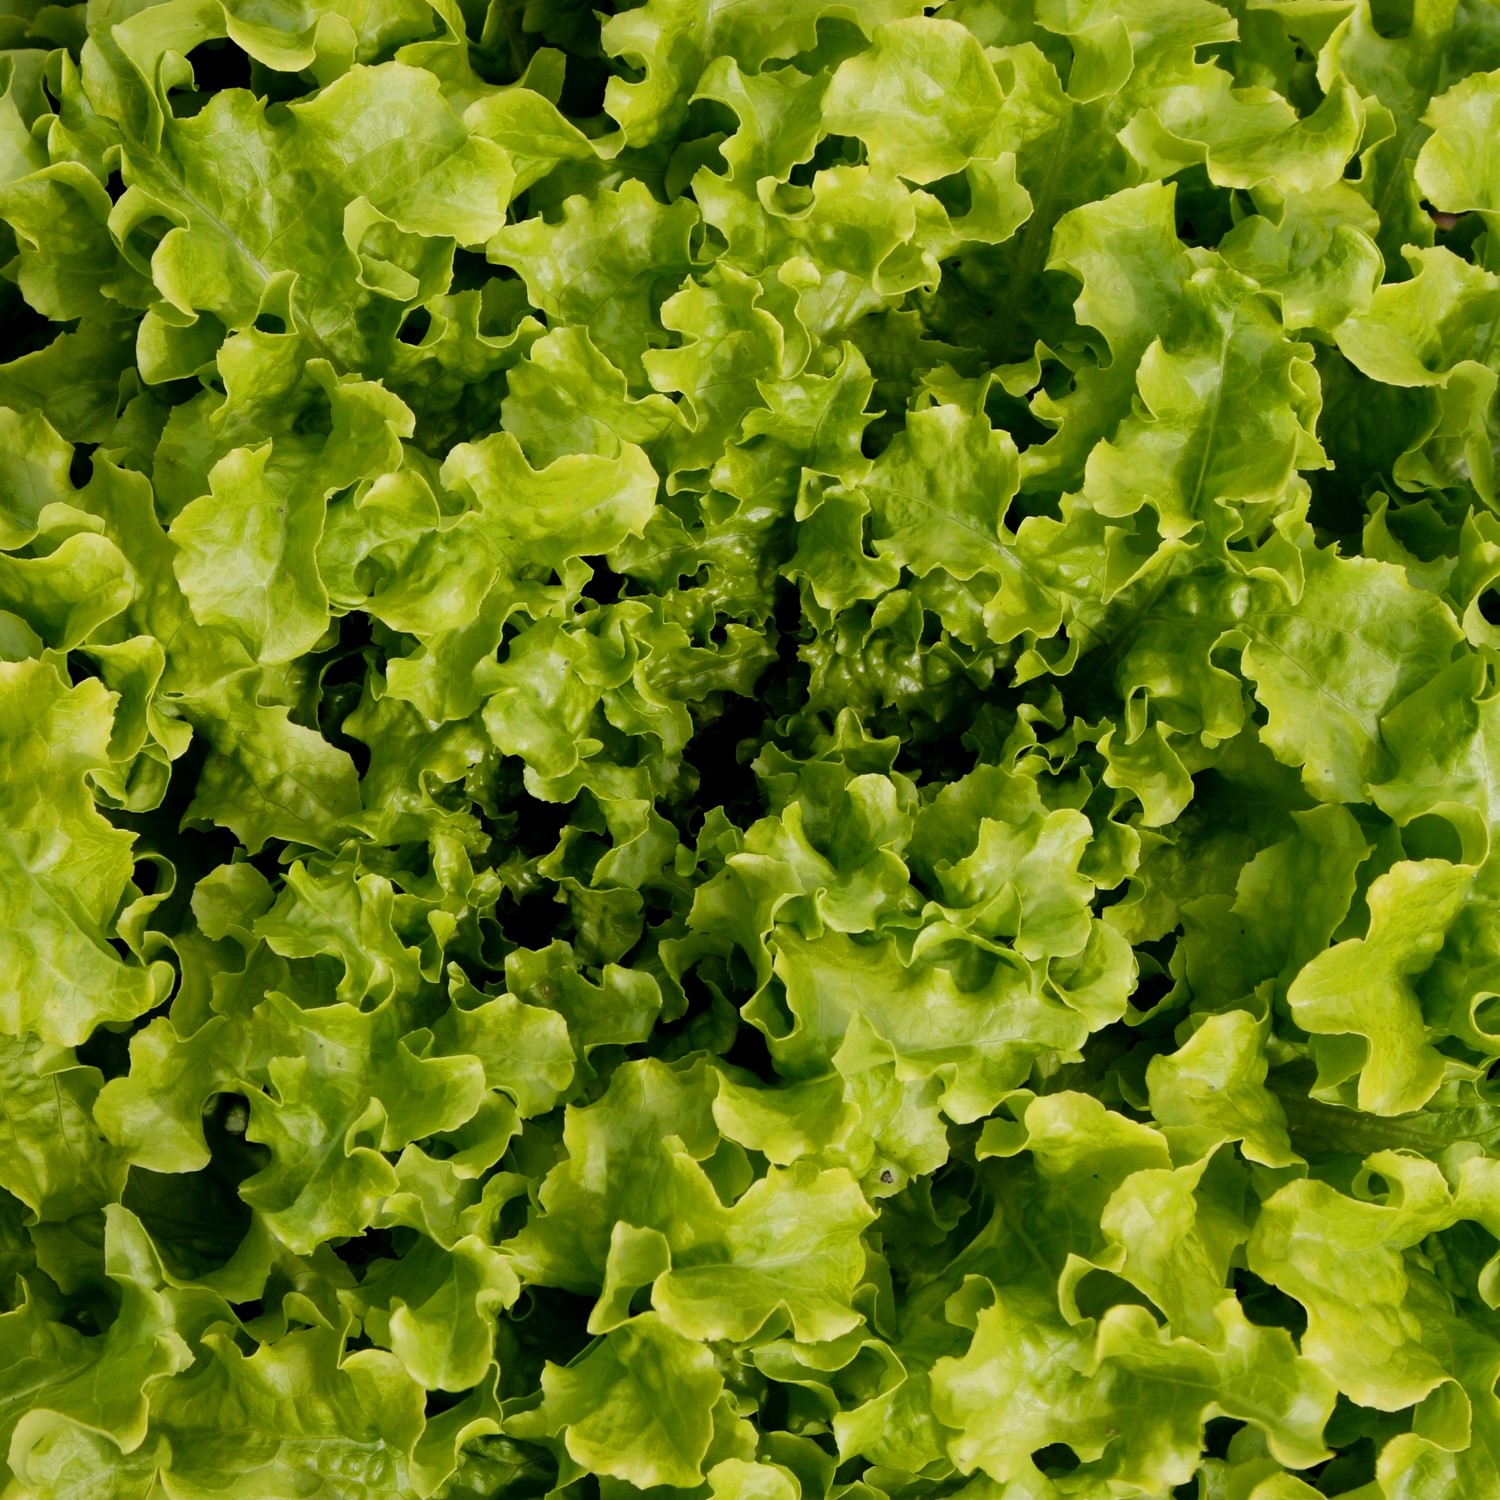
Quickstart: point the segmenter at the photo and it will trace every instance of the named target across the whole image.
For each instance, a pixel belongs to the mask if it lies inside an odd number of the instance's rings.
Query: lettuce
[[[1500,405],[1500,12],[1490,0],[809,0],[472,0],[17,1],[0,29],[0,1447],[4,1500],[482,1500],[945,1500],[1417,1500],[1500,1496],[1500,716]]]

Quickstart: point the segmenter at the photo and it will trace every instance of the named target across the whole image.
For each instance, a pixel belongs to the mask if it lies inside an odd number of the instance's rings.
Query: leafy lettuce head
[[[20,3],[0,19],[0,1486],[4,1499],[665,1500],[1415,1500],[1495,1496],[1500,1435],[1500,864],[1500,531],[1495,474],[1500,370],[1500,11],[1487,0],[1035,0],[769,0]]]

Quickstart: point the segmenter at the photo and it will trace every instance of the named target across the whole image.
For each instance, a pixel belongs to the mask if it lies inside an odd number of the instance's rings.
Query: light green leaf
[[[489,259],[515,269],[525,281],[531,301],[557,323],[585,327],[593,344],[636,384],[642,381],[641,356],[646,348],[666,341],[664,335],[652,332],[650,312],[662,289],[677,284],[689,268],[689,234],[698,217],[691,202],[683,198],[664,208],[639,181],[629,179],[619,190],[606,190],[589,199],[569,198],[561,222],[553,226],[536,217],[498,230],[487,244]]]
[[[625,1480],[641,1489],[659,1485],[697,1486],[712,1435],[712,1410],[724,1383],[707,1348],[672,1331],[653,1314],[645,1314],[615,1329],[569,1367],[548,1364],[542,1374],[543,1403],[536,1416],[546,1433],[561,1433],[570,1457],[598,1473]]]
[[[1500,176],[1496,172],[1490,145],[1500,120],[1500,70],[1473,73],[1431,101],[1424,121],[1433,132],[1418,154],[1414,170],[1415,179],[1425,196],[1441,211],[1460,214],[1472,210],[1500,213]]]
[[[1314,793],[1335,801],[1362,802],[1371,783],[1386,780],[1387,755],[1380,737],[1380,721],[1448,662],[1460,633],[1450,614],[1434,597],[1411,586],[1397,567],[1363,558],[1342,558],[1323,550],[1303,555],[1307,578],[1297,601],[1264,611],[1253,626],[1243,664],[1270,716],[1263,740],[1282,763],[1301,767],[1304,784]]]
[[[133,1020],[162,1000],[170,983],[168,965],[124,962],[109,946],[114,916],[132,871],[132,835],[111,825],[95,808],[86,783],[90,772],[109,766],[111,699],[97,681],[70,686],[51,660],[0,663],[0,810],[3,905],[0,909],[0,964],[5,976],[0,992],[0,1028],[15,1038],[29,1031],[52,1044],[72,1047],[84,1041],[101,1022]]]
[[[652,1301],[666,1323],[687,1336],[703,1340],[750,1338],[778,1309],[786,1309],[796,1338],[817,1343],[846,1333],[860,1321],[850,1303],[866,1262],[859,1235],[873,1217],[853,1178],[845,1171],[820,1172],[808,1162],[785,1168],[772,1167],[725,1215],[721,1244],[706,1243],[674,1255],[672,1268],[654,1282]]]
[[[247,671],[222,679],[213,689],[183,704],[184,714],[212,747],[186,816],[228,826],[253,854],[273,837],[324,849],[336,848],[345,836],[345,825],[359,808],[358,778],[349,756],[303,725],[292,721],[285,705],[262,700],[265,684],[259,673]]]
[[[1355,1096],[1360,1109],[1394,1116],[1418,1108],[1430,1099],[1444,1075],[1446,1064],[1428,1040],[1421,1005],[1411,981],[1432,962],[1471,885],[1473,869],[1432,860],[1399,863],[1373,883],[1368,896],[1370,927],[1367,937],[1350,939],[1317,956],[1301,971],[1288,990],[1288,1001],[1297,1023],[1311,1033],[1359,1037],[1365,1048]],[[1330,1088],[1344,1081],[1340,1076],[1327,1079]]]
[[[957,23],[914,18],[875,28],[872,47],[843,63],[834,74],[824,104],[825,129],[864,140],[869,161],[877,168],[921,185],[962,171],[974,157],[992,154],[986,147],[995,130],[1002,94],[990,64],[972,33]]]
[[[1240,1142],[1247,1158],[1270,1167],[1288,1166],[1297,1160],[1287,1137],[1285,1115],[1280,1103],[1266,1087],[1267,1062],[1260,1049],[1267,1028],[1241,1009],[1209,1017],[1176,1052],[1151,1059],[1146,1072],[1153,1116],[1196,1156],[1212,1150],[1223,1141]]]

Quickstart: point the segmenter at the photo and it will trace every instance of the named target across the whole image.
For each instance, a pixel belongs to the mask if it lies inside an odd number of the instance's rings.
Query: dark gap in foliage
[[[121,172],[117,169],[110,173],[105,182],[106,191],[112,203],[117,202],[123,195],[125,188]]]
[[[66,653],[65,662],[70,680],[75,686],[87,680],[99,679],[100,675],[97,664],[93,658],[83,650],[75,649]]]
[[[505,934],[495,913],[492,911],[478,918],[479,940],[479,950],[477,963],[470,966],[472,971],[470,976],[476,983],[485,978],[497,978],[503,973],[505,958],[516,946]]]
[[[700,723],[683,753],[683,761],[696,775],[697,785],[690,825],[695,832],[710,809],[721,806],[733,822],[747,823],[759,816],[761,809],[759,782],[749,762],[765,722],[765,710],[758,700],[735,695],[725,697],[718,717]]]
[[[1157,939],[1141,941],[1135,944],[1136,953],[1148,958],[1164,971],[1169,967],[1181,931],[1180,927]]]
[[[343,725],[362,700],[369,669],[369,655],[373,648],[371,620],[363,611],[354,610],[338,619],[338,644],[328,653],[318,678],[317,725],[319,731],[331,745],[349,755],[361,777],[368,771],[372,751],[364,742],[344,732]]]
[[[1096,1268],[1087,1271],[1074,1286],[1074,1299],[1080,1314],[1087,1318],[1101,1318],[1110,1308],[1122,1306],[1137,1306],[1149,1312],[1160,1326],[1165,1324],[1165,1318],[1150,1298],[1131,1283],[1110,1271]]]
[[[1069,1445],[1063,1442],[1054,1442],[1034,1451],[1031,1456],[1033,1464],[1045,1474],[1057,1474],[1070,1473],[1079,1467],[1080,1461],[1077,1455]]]
[[[1420,498],[1387,507],[1384,520],[1387,528],[1403,547],[1424,562],[1434,562],[1456,556],[1460,549],[1462,530],[1470,515],[1467,497],[1453,505],[1446,493],[1430,492]]]
[[[210,750],[208,740],[195,734],[182,755],[173,763],[167,789],[159,807],[151,813],[139,814],[112,812],[107,814],[118,825],[143,833],[149,832],[148,822],[159,822],[175,836],[175,826],[194,797],[198,780]],[[202,830],[189,828],[183,831],[185,837],[214,841],[222,845],[222,858],[215,859],[214,864],[226,863],[237,843],[227,829]]]
[[[740,1022],[736,1008],[722,995],[723,986],[715,986],[694,975],[682,984],[685,1003],[682,1012],[671,1020],[658,1022],[644,1051],[632,1047],[631,1056],[652,1054],[668,1060],[702,1050],[724,1057],[730,1051]],[[650,953],[648,936],[620,961],[627,967],[633,967]]]
[[[818,172],[840,165],[860,164],[864,157],[864,144],[854,137],[830,134],[822,138],[809,159],[793,166],[787,180],[793,188],[811,189]]]
[[[765,704],[767,722],[765,737],[768,743],[774,738],[776,721],[807,706],[810,700],[811,663],[802,659],[800,646],[795,638],[783,637],[778,641],[778,661],[760,681],[761,701]],[[876,724],[872,729],[879,736],[885,730]]]
[[[166,932],[185,919],[193,888],[205,874],[232,860],[239,844],[229,829],[219,826],[181,825],[194,796],[209,750],[207,741],[195,735],[184,754],[175,761],[160,806],[146,813],[133,813],[117,809],[100,809],[113,825],[137,834],[136,855],[157,851],[169,856],[176,872],[176,889],[154,913],[153,924]]]
[[[428,1390],[425,1395],[424,1414],[429,1420],[458,1405],[465,1397],[466,1393],[461,1392],[457,1393],[440,1390]]]
[[[362,682],[346,682],[333,685],[320,702],[319,727],[325,738],[335,748],[344,752],[352,761],[357,776],[361,779],[368,773],[372,758],[371,748],[363,741],[344,732],[342,727],[345,721],[357,708],[363,696]]]
[[[1223,1416],[1219,1416],[1210,1419],[1206,1424],[1203,1438],[1205,1452],[1211,1457],[1222,1459],[1226,1457],[1229,1444],[1234,1434],[1244,1428],[1245,1422]]]
[[[464,25],[464,35],[471,47],[476,47],[482,42],[486,21],[492,15],[499,17],[507,3],[513,4],[515,0],[499,0],[499,5],[490,6],[482,0],[459,0],[459,8]]]
[[[274,839],[268,840],[264,847],[255,854],[249,856],[247,862],[255,868],[274,886],[281,880],[285,867],[291,861],[284,857],[287,850],[286,840]]]
[[[535,949],[547,946],[553,939],[569,935],[568,909],[565,903],[557,899],[554,886],[549,882],[544,889],[533,891],[518,899],[508,893],[501,898],[497,914],[507,936],[522,946]]]
[[[576,801],[551,803],[521,790],[509,815],[514,818],[513,842],[527,857],[539,857],[549,853],[555,848],[563,830],[573,818]],[[519,771],[519,760],[508,756],[507,760]]]
[[[1306,1309],[1295,1299],[1246,1268],[1235,1268],[1232,1274],[1233,1289],[1248,1320],[1259,1326],[1283,1328],[1299,1341],[1304,1336],[1308,1321]]]
[[[1203,165],[1193,165],[1176,176],[1175,214],[1179,238],[1189,246],[1215,246],[1233,226],[1230,204],[1232,195],[1212,183]]]
[[[972,190],[966,170],[960,171],[929,183],[925,187],[925,191],[937,198],[950,217],[954,219],[966,216],[972,210]]]
[[[759,993],[758,1006],[766,1018],[774,1035],[781,1039],[787,1036],[799,1025],[791,1010],[784,983],[779,976],[773,976]],[[737,997],[747,1000],[756,990],[758,981],[754,966],[746,956],[735,949],[726,959],[726,973]]]
[[[130,1068],[129,1040],[134,1028],[117,1028],[100,1024],[75,1050],[76,1059],[81,1065],[95,1068],[107,1079],[125,1076]]]
[[[87,486],[93,475],[93,465],[92,454],[99,447],[97,443],[75,443],[69,467],[69,479],[74,488],[80,490]]]
[[[591,575],[582,588],[583,596],[600,605],[612,604],[619,598],[625,582],[624,576],[615,572],[601,557],[589,556],[582,559],[591,567]]]
[[[713,962],[712,958],[701,959],[681,975],[679,982],[683,991],[688,1013],[703,1012],[713,1004],[722,986],[714,986],[701,970],[705,964]]]
[[[804,629],[801,592],[797,586],[783,576],[774,581],[771,620],[778,637],[778,654],[784,666],[788,666],[797,661],[796,644]]]
[[[1085,1086],[1080,1080],[1102,1080],[1142,1043],[1142,1032],[1124,1020],[1103,1027],[1091,1034],[1083,1045],[1081,1062],[1075,1065],[1066,1065],[1055,1077],[1075,1080],[1065,1086],[1073,1087]],[[1077,1072],[1069,1072],[1069,1066],[1076,1068]]]
[[[397,335],[400,342],[412,346],[420,345],[431,327],[431,314],[427,308],[419,306],[411,310],[406,316]]]
[[[776,1079],[776,1072],[765,1035],[756,1027],[743,1021],[737,1029],[734,1041],[724,1055],[724,1060],[731,1065],[745,1069],[768,1084]]]
[[[262,333],[272,335],[284,335],[287,331],[286,321],[279,315],[268,312],[261,312],[256,317],[253,325],[256,330]]]
[[[607,84],[611,73],[611,68],[602,57],[581,56],[573,52],[567,58],[563,84],[558,103],[560,111],[571,120],[593,118],[603,111]],[[622,65],[619,70],[622,77],[626,71]]]
[[[358,1270],[376,1259],[390,1259],[395,1257],[395,1244],[392,1232],[389,1228],[373,1227],[358,1236],[347,1239],[334,1246],[334,1253],[347,1265]]]
[[[486,5],[483,0],[459,0],[468,41],[468,62],[478,77],[489,83],[500,85],[512,85],[524,75],[535,49],[535,44],[525,28],[525,0],[502,0]],[[439,29],[435,21],[434,32]]]
[[[1130,996],[1130,1003],[1136,1010],[1149,1011],[1161,1002],[1173,988],[1175,981],[1169,973],[1160,972],[1153,974],[1142,974]]]
[[[88,1338],[98,1337],[106,1329],[110,1320],[106,1312],[101,1318],[101,1310],[93,1300],[82,1300],[70,1304],[59,1317],[59,1322]]]
[[[860,448],[863,457],[870,460],[878,459],[889,445],[899,428],[881,422],[872,422],[861,431]]]
[[[1479,261],[1477,241],[1486,233],[1485,216],[1478,213],[1448,213],[1428,207],[1429,214],[1433,221],[1436,245],[1449,250],[1463,258]]]
[[[265,1309],[263,1301],[259,1298],[243,1302],[230,1304],[231,1310],[235,1316],[242,1324],[251,1322],[264,1315]]]
[[[205,1135],[212,1149],[215,1144],[225,1145],[243,1138],[248,1127],[251,1102],[242,1094],[230,1090],[213,1094],[204,1113]]]
[[[187,54],[187,60],[192,68],[196,87],[200,93],[211,94],[230,89],[250,89],[252,85],[251,59],[239,46],[224,37],[203,41]]]
[[[762,1432],[785,1431],[789,1416],[789,1403],[786,1388],[778,1382],[768,1380],[760,1399],[757,1419]]]
[[[496,1242],[500,1243],[520,1232],[526,1221],[529,1212],[528,1199],[523,1195],[507,1201],[501,1208],[493,1228],[493,1236]]]
[[[1122,902],[1130,892],[1131,883],[1128,877],[1112,887],[1097,887],[1091,906],[1096,915],[1102,914],[1105,910]]]
[[[457,248],[453,255],[453,268],[450,291],[455,294],[463,291],[480,289],[488,282],[494,279],[515,279],[517,274],[512,269],[489,262],[481,252]]]
[[[986,402],[985,411],[993,425],[1008,432],[1020,453],[1045,443],[1055,435],[1054,431],[1034,416],[1026,398],[1013,397],[997,384],[992,387]],[[1011,499],[1002,523],[1013,532],[1027,514],[1055,513],[1057,506],[1055,497],[1030,497],[1019,494]]]
[[[354,610],[338,617],[338,642],[336,650],[342,655],[347,656],[364,650],[373,644],[375,622],[364,610]]]
[[[678,909],[679,898],[674,891],[663,885],[650,885],[640,891],[644,914],[648,922],[654,924],[661,920],[669,919],[674,911]]]
[[[1309,516],[1315,527],[1332,538],[1347,538],[1356,548],[1367,514],[1367,494],[1378,481],[1390,493],[1381,476],[1388,475],[1410,440],[1413,408],[1413,392],[1369,379],[1355,369],[1338,350],[1315,343],[1315,365],[1325,399],[1317,433],[1334,467],[1305,474],[1313,490]]]
[[[267,102],[267,119],[274,121],[284,113],[284,104],[306,94],[316,84],[297,73],[281,71],[250,59],[250,90]]]
[[[0,279],[0,355],[6,363],[47,347],[60,335],[75,331],[78,325],[77,320],[64,323],[53,322],[39,313],[25,301],[18,287]]]
[[[318,671],[318,695],[316,723],[326,738],[334,738],[344,717],[360,698],[369,668],[365,653],[368,646],[346,649],[341,645],[324,660]]]
[[[835,1484],[840,1486],[856,1484],[861,1481],[872,1465],[863,1455],[856,1454],[850,1456],[839,1463],[835,1471]]]
[[[994,706],[981,701],[976,690],[966,684],[949,684],[954,699],[944,706],[940,718],[914,717],[902,705],[869,715],[866,732],[873,738],[899,737],[894,769],[912,778],[919,784],[950,781],[968,773],[985,756],[976,755],[977,742],[966,731],[982,721],[986,712]]]

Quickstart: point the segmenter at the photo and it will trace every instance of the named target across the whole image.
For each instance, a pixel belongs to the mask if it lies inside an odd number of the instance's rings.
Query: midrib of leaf
[[[1044,254],[1051,246],[1053,223],[1051,207],[1056,195],[1061,165],[1072,140],[1075,109],[1070,108],[1058,129],[1040,189],[1033,201],[1032,214],[1021,232],[1021,247],[1015,276],[1011,280],[1003,306],[1002,322],[1008,337],[1018,325],[1018,310],[1036,277]]]
[[[1203,493],[1204,485],[1221,418],[1229,355],[1240,313],[1240,304],[1233,309],[1218,351],[1218,374],[1197,470],[1191,490],[1187,497],[1189,514],[1196,515]]]
[[[1500,1142],[1500,1110],[1482,1105],[1450,1110],[1425,1110],[1403,1116],[1379,1116],[1314,1099],[1293,1081],[1269,1077],[1266,1084],[1282,1105],[1292,1143],[1365,1156],[1386,1149],[1414,1150],[1425,1155],[1459,1142],[1475,1142],[1493,1151]]]

